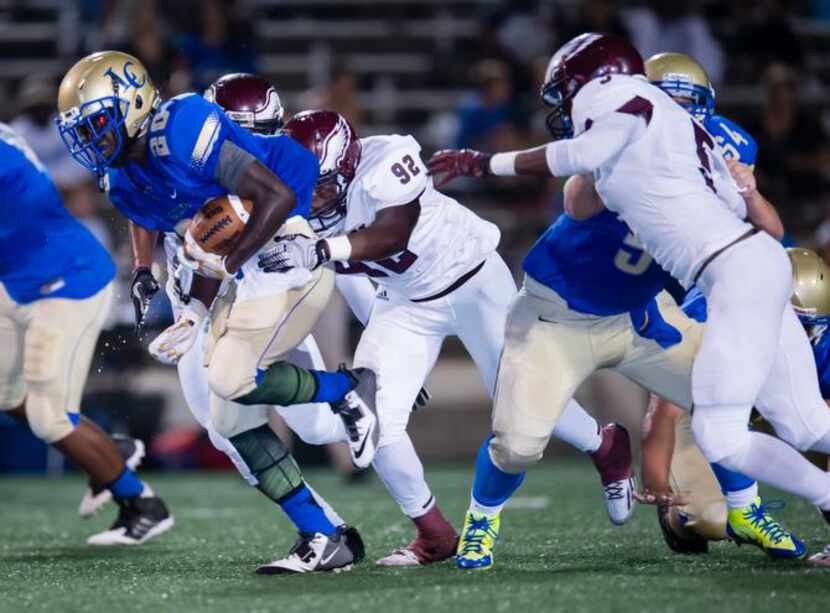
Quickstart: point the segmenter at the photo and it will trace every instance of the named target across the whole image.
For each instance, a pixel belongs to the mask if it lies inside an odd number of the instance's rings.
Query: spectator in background
[[[171,77],[171,89],[176,93],[180,91],[202,91],[221,75],[234,72],[245,72],[256,73],[256,65],[253,44],[253,35],[242,16],[235,12],[240,2],[217,0],[203,0],[192,6],[195,14],[199,16],[197,30],[181,36],[175,43],[179,53],[175,61],[174,73]]]
[[[537,0],[513,0],[508,3],[509,9],[500,18],[496,27],[498,41],[503,49],[513,58],[521,63],[528,64],[537,56],[549,54],[555,47],[554,31],[552,23],[553,13],[553,8],[550,3],[541,3]]]
[[[624,23],[619,11],[617,4],[614,0],[587,0],[580,4],[573,21],[566,23],[562,29],[561,40],[566,41],[585,32],[600,32],[617,35],[626,38],[630,38],[629,32]]]
[[[820,119],[800,106],[798,100],[798,79],[793,69],[783,64],[771,64],[764,73],[762,107],[758,119],[748,127],[759,144],[757,170],[762,191],[769,194],[773,202],[780,202],[785,215],[792,198],[808,198],[813,199],[824,183],[824,175],[830,163],[830,151],[826,142],[827,138]]]
[[[805,67],[805,53],[800,41],[792,26],[787,2],[783,0],[744,0],[740,5],[734,7],[734,18],[737,23],[734,60],[737,64],[739,72],[738,76],[742,82],[754,83],[759,73],[770,63],[783,63],[798,71]]]
[[[644,6],[631,9],[624,13],[623,18],[627,29],[631,34],[631,39],[644,58],[660,52],[673,51],[687,54],[694,58],[704,67],[713,83],[717,85],[722,82],[724,71],[723,53],[719,44],[713,36],[705,19],[694,10],[695,3],[690,0],[651,0]]]
[[[508,65],[500,60],[487,59],[479,62],[472,68],[472,80],[476,86],[476,91],[468,95],[464,98],[458,111],[458,130],[455,142],[457,148],[468,148],[499,151],[503,149],[501,144],[515,139],[512,120],[513,82]]]
[[[358,80],[356,74],[343,64],[335,64],[331,70],[330,77],[326,85],[318,89],[314,89],[306,93],[302,99],[302,107],[308,109],[324,109],[334,111],[341,114],[352,124],[359,136],[363,123],[363,112],[358,99]]]

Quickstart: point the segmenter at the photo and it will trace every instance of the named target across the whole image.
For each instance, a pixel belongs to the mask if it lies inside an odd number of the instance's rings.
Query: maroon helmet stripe
[[[617,109],[617,112],[641,117],[645,120],[646,124],[650,123],[653,113],[653,106],[651,102],[639,96],[636,96]]]

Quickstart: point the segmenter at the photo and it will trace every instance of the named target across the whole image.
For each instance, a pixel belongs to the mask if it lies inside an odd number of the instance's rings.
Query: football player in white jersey
[[[454,555],[458,535],[439,510],[424,477],[424,470],[406,430],[414,399],[436,361],[444,338],[458,335],[478,367],[489,394],[493,393],[506,315],[517,290],[511,274],[496,250],[500,236],[498,228],[435,189],[420,158],[420,145],[410,136],[375,136],[358,140],[347,120],[333,111],[309,111],[298,114],[287,123],[284,131],[314,152],[321,161],[321,176],[313,199],[310,223],[321,240],[300,236],[276,241],[273,249],[259,256],[262,268],[279,271],[293,267],[316,268],[332,261],[338,279],[356,274],[375,281],[380,288],[354,358],[355,365],[373,368],[380,384],[377,399],[380,439],[373,466],[404,513],[413,520],[418,534],[410,544],[377,561],[386,566],[415,566],[439,561]],[[627,434],[620,428],[601,429],[576,403],[570,404],[566,415],[588,426],[590,441],[580,447],[592,452],[604,483],[604,471],[624,473],[631,468]],[[634,485],[629,473],[604,490],[611,518],[621,524],[632,514],[631,495]]]
[[[796,450],[830,451],[830,417],[819,392],[815,367],[807,337],[789,303],[792,287],[790,264],[783,247],[765,232],[759,232],[744,220],[750,212],[710,134],[664,92],[646,80],[641,56],[625,39],[601,34],[584,34],[563,45],[550,61],[542,96],[553,109],[547,122],[560,139],[536,149],[490,155],[469,151],[440,152],[430,162],[431,172],[473,176],[529,174],[545,176],[593,175],[596,190],[607,207],[626,222],[655,261],[687,287],[696,283],[708,300],[708,321],[692,371],[691,388],[694,410],[691,429],[706,459],[808,499],[830,519],[830,475],[810,464]],[[494,462],[507,472],[518,472],[541,457],[540,437],[531,433],[556,423],[558,409],[525,407],[518,397],[495,407],[496,437],[491,447]],[[746,428],[753,403],[774,427],[783,441]],[[530,409],[532,429],[524,415]]]

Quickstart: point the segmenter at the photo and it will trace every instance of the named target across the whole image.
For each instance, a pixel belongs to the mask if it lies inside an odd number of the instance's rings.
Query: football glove
[[[184,245],[179,247],[176,254],[180,262],[201,276],[222,280],[233,276],[226,270],[225,263],[225,257],[205,251],[201,248],[188,230],[185,234]]]
[[[207,315],[207,309],[199,300],[191,299],[186,307],[181,313],[177,321],[158,335],[149,345],[149,351],[153,358],[164,364],[175,365],[181,358],[194,345],[201,323]]]
[[[130,294],[135,312],[135,317],[136,329],[140,329],[143,324],[150,302],[155,294],[160,290],[159,284],[153,275],[150,268],[145,266],[141,266],[134,269],[131,279]]]
[[[479,177],[489,174],[489,161],[492,156],[472,149],[463,149],[459,150],[442,150],[435,153],[430,159],[427,164],[429,175],[444,173],[444,177],[436,184],[436,188],[442,187],[458,176],[468,176]]]
[[[312,271],[331,260],[331,254],[327,242],[323,239],[312,238],[302,234],[291,234],[274,238],[274,245],[260,253],[258,261],[259,267],[266,272],[285,272],[294,268],[304,268]]]

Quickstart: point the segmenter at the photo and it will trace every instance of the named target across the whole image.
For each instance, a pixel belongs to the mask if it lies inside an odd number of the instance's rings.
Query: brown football
[[[229,194],[224,196],[219,196],[206,202],[189,223],[188,229],[199,246],[207,252],[223,256],[229,253],[239,239],[248,220],[253,204],[250,200],[240,199],[237,195]]]

